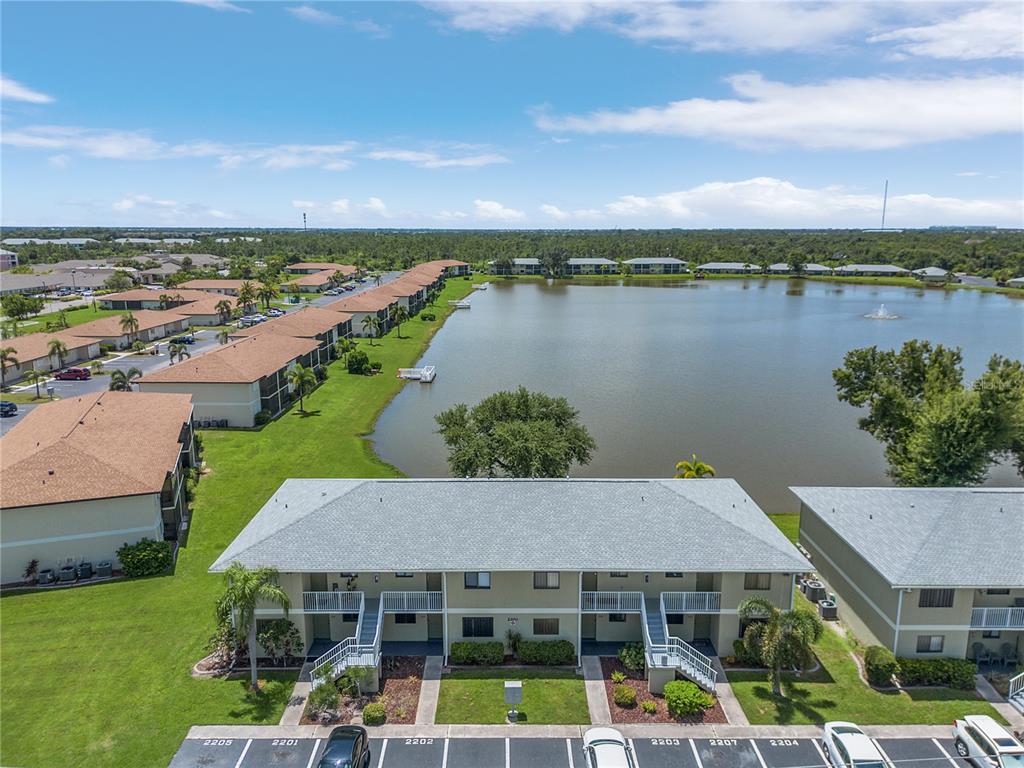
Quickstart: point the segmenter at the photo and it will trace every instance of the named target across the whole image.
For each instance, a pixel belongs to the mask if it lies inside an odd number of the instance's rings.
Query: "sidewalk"
[[[585,684],[589,713],[592,724],[597,725],[611,724],[612,720],[605,687],[603,673],[599,656],[588,655],[582,657],[581,663]]]
[[[416,726],[434,725],[439,695],[443,656],[427,656],[425,662],[415,722]]]
[[[1007,721],[1013,729],[1024,729],[1024,716],[1013,705],[1008,702],[996,691],[988,680],[983,675],[976,675],[975,679],[977,692],[998,711]]]

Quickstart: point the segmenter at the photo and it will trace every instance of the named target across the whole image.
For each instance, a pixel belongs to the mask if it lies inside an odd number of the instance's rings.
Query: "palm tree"
[[[20,363],[16,355],[17,350],[14,347],[8,346],[0,349],[0,389],[5,388],[5,383],[6,371],[8,367],[17,367]]]
[[[683,460],[677,463],[675,468],[676,470],[675,478],[703,478],[714,477],[716,473],[715,468],[700,460],[696,454],[692,454],[691,460]]]
[[[186,358],[190,358],[191,357],[190,353],[185,345],[180,343],[171,343],[169,346],[169,355],[171,364],[173,365],[176,356],[179,362]]]
[[[403,306],[399,304],[392,307],[389,316],[390,321],[396,327],[398,338],[402,338],[401,333],[401,324],[410,318],[407,309]]]
[[[352,352],[357,346],[356,342],[352,338],[342,337],[334,344],[334,352],[336,358],[346,362],[348,354]]]
[[[129,342],[131,342],[134,336],[138,333],[139,327],[139,322],[132,312],[128,311],[121,316],[120,323],[120,329],[128,335]]]
[[[257,289],[256,294],[259,300],[263,302],[265,309],[269,309],[272,301],[279,296],[278,286],[271,282],[265,282]]]
[[[40,388],[40,383],[47,379],[47,375],[41,371],[31,369],[24,374],[24,380],[31,384],[35,383],[36,395],[36,400],[41,398]]]
[[[3,326],[3,338],[15,338],[18,336],[19,322],[16,318],[10,318]]]
[[[805,669],[814,661],[813,643],[819,640],[824,630],[823,624],[816,614],[806,609],[782,610],[763,597],[750,597],[741,602],[737,610],[740,621],[755,622],[748,625],[743,636],[743,641],[749,652],[770,669],[772,690],[775,695],[781,696],[781,672],[783,668]]]
[[[168,294],[164,293],[159,295],[158,299],[159,303],[160,310],[167,310],[173,298]]]
[[[289,384],[298,394],[300,401],[300,412],[304,412],[304,396],[315,387],[317,380],[316,375],[312,367],[305,367],[298,363],[287,373],[287,379]]]
[[[233,616],[234,629],[239,642],[245,640],[248,645],[248,653],[250,661],[252,690],[256,690],[258,685],[256,662],[256,622],[255,611],[258,603],[265,602],[275,604],[282,608],[286,617],[290,606],[290,600],[286,591],[278,585],[278,571],[270,567],[262,567],[251,570],[238,562],[233,562],[225,573],[226,588],[218,603],[220,610]]]
[[[218,314],[222,324],[226,323],[230,319],[233,308],[230,301],[226,299],[222,299],[214,306]]]
[[[363,319],[361,324],[365,333],[370,337],[370,345],[373,346],[375,337],[379,331],[380,325],[380,320],[374,315],[367,314]]]
[[[238,293],[238,303],[242,306],[244,311],[248,312],[249,308],[253,305],[256,300],[256,289],[254,285],[251,281],[246,280],[242,284]]]
[[[378,273],[374,275],[375,284],[378,288],[381,285],[382,281],[382,274]]]
[[[68,353],[68,350],[65,344],[59,339],[50,339],[48,342],[48,357],[55,357],[57,361],[57,368],[61,370],[64,366],[64,360]]]
[[[346,281],[346,277],[344,273],[340,270],[336,270],[331,277],[331,283],[336,286],[340,285]]]
[[[119,391],[128,392],[133,391],[132,386],[135,380],[142,376],[142,371],[136,367],[130,367],[127,372],[122,369],[116,369],[111,372],[109,388],[110,391]]]
[[[224,345],[228,343],[230,337],[229,332],[225,329],[223,329],[218,332],[217,336],[217,340],[219,344]]]

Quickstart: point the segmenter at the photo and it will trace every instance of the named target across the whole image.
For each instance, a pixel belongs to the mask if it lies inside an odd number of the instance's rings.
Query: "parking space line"
[[[699,752],[693,739],[688,739],[698,768],[704,768],[699,756]]]
[[[506,736],[504,745],[505,753],[505,768],[510,768],[510,740]]]
[[[382,768],[384,761],[385,756],[388,743],[388,739],[386,738],[382,741],[381,750],[379,758],[377,765],[377,768]]]
[[[317,754],[318,749],[322,739],[316,739],[311,753],[306,768],[312,768],[313,762]]]
[[[632,754],[634,764],[636,768],[640,768],[640,762],[636,751],[634,745],[633,738],[628,739],[629,748]]]
[[[811,742],[815,747],[822,759],[823,764],[827,766],[830,762],[827,757],[821,745],[817,739],[811,739]]]
[[[447,737],[444,741],[444,743],[441,768],[447,768],[448,753],[449,747],[449,740]]]
[[[766,763],[758,748],[756,743],[753,739],[749,739],[750,743],[757,758],[762,768],[768,768]]]
[[[938,740],[933,738],[932,741],[934,744],[947,759],[952,766],[958,766],[958,763],[954,759],[945,749],[939,742]]]
[[[873,742],[884,759],[891,765],[895,765],[892,760],[884,750],[877,739],[870,740]]]
[[[567,753],[568,764],[569,768],[574,768],[574,762],[572,752],[572,748],[571,741],[568,737],[565,740],[566,745]]]
[[[240,768],[249,749],[253,741],[250,737],[247,741],[236,763],[234,768]]]

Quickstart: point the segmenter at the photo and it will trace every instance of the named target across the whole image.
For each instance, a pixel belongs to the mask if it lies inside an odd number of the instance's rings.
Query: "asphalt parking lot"
[[[586,765],[580,739],[542,738],[392,738],[371,740],[371,768],[582,768]],[[637,768],[829,768],[820,741],[811,739],[723,739],[631,738]],[[315,768],[325,741],[317,739],[229,739],[186,739],[171,763],[170,768],[258,768],[279,766]],[[969,764],[955,757],[952,739],[880,739],[875,741],[896,768],[968,768]]]

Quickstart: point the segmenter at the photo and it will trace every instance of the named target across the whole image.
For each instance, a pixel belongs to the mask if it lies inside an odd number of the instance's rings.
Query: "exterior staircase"
[[[359,645],[368,645],[373,644],[378,626],[378,612],[380,605],[380,598],[364,598],[364,607],[357,629],[357,640]]]
[[[339,677],[350,667],[378,666],[380,661],[381,627],[383,616],[383,606],[379,598],[367,598],[359,592],[360,605],[359,618],[355,635],[339,643],[312,663],[311,687],[315,688],[324,682],[324,678],[315,672],[326,665],[330,668],[330,676],[335,679]]]
[[[1011,679],[1009,687],[1008,702],[1024,715],[1024,672]]]
[[[657,645],[664,645],[667,641],[667,626],[663,623],[662,618],[659,598],[645,597],[644,615],[647,631],[647,636],[652,644]]]
[[[661,597],[657,598],[645,597],[641,607],[641,617],[644,629],[644,639],[648,665],[653,668],[672,668],[707,691],[714,693],[717,673],[710,658],[701,653],[683,640],[669,635]]]

